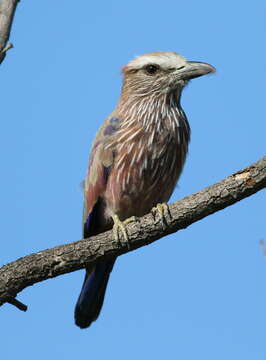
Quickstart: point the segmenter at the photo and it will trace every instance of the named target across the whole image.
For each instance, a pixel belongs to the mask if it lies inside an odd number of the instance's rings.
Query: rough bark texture
[[[0,0],[0,65],[4,59],[6,55],[6,51],[10,48],[13,46],[11,44],[7,44],[10,34],[11,27],[13,20],[17,4],[18,4],[19,0]]]
[[[127,243],[116,244],[113,239],[112,230],[93,237],[39,252],[19,259],[0,268],[0,305],[6,302],[13,304],[22,310],[26,310],[25,306],[15,299],[17,293],[26,287],[38,282],[83,268],[90,264],[104,260],[109,257],[117,256],[151,243],[168,234],[176,232],[207,216],[249,196],[266,187],[266,156],[252,165],[201,191],[169,205],[170,212],[166,219],[168,224],[163,224],[158,214],[148,214],[127,226],[130,242],[130,250]]]

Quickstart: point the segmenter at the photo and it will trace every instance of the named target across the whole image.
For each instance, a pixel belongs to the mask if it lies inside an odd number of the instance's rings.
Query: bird
[[[121,236],[128,241],[126,225],[136,217],[140,217],[155,209],[163,219],[166,214],[168,201],[174,189],[182,171],[188,150],[188,146],[190,139],[190,127],[180,102],[182,91],[190,80],[214,72],[216,68],[206,63],[186,60],[182,55],[172,52],[151,52],[135,58],[122,68],[123,80],[121,96],[114,110],[107,118],[98,131],[92,146],[84,188],[83,236],[87,238],[113,228],[114,238],[119,241]],[[75,324],[82,329],[89,327],[99,316],[104,300],[107,284],[116,259],[115,258],[86,268],[86,273],[80,294],[75,307]]]

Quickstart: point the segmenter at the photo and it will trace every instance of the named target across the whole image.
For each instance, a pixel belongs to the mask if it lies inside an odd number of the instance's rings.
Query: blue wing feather
[[[80,328],[84,328],[89,327],[91,323],[97,319],[101,310],[103,303],[106,289],[110,274],[113,268],[116,258],[107,262],[100,263],[95,266],[91,268],[87,268],[85,277],[81,291],[75,309],[75,322]],[[97,233],[97,212],[100,204],[96,203],[92,211],[89,215],[84,225],[84,233],[86,237]]]

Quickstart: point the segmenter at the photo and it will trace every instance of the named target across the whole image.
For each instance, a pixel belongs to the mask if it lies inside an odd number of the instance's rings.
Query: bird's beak
[[[186,65],[181,69],[179,70],[179,74],[182,80],[189,80],[204,75],[215,72],[215,68],[209,64],[201,62],[199,62],[187,61]]]

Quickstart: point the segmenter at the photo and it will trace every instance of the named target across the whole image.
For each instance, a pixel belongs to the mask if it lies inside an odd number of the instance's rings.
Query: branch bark
[[[6,55],[6,51],[9,49],[13,47],[13,45],[8,43],[9,38],[12,24],[14,17],[15,11],[19,0],[0,0],[0,64],[2,63]]]
[[[166,219],[168,225],[163,225],[158,214],[148,214],[127,226],[130,243],[130,250],[127,243],[119,244],[113,240],[112,231],[105,232],[96,236],[29,255],[19,259],[0,268],[0,305],[8,302],[25,311],[27,307],[15,299],[16,295],[25,288],[38,282],[80,269],[92,264],[117,256],[153,242],[168,234],[176,232],[207,216],[233,204],[259,191],[266,187],[266,155],[261,160],[213,185],[174,203],[168,206],[170,211]]]

